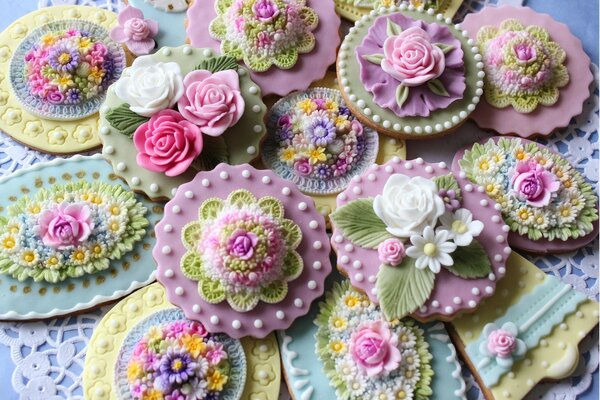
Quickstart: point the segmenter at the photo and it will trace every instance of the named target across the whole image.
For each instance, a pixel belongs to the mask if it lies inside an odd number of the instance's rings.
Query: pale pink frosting
[[[517,347],[517,340],[515,336],[511,333],[502,329],[498,329],[491,332],[488,337],[487,347],[489,352],[493,355],[502,358],[509,358],[516,349]]]
[[[133,54],[140,55],[149,54],[156,44],[153,38],[158,34],[159,25],[156,21],[149,19],[144,19],[143,11],[131,6],[127,6],[120,11],[118,18],[119,24],[110,31],[110,37],[118,43],[124,43]]]
[[[391,371],[399,367],[402,358],[398,345],[398,339],[396,335],[392,334],[386,322],[380,320],[363,324],[351,336],[350,350],[353,358],[359,368],[363,369],[370,378],[380,374],[384,371]]]
[[[537,207],[547,206],[550,202],[553,193],[557,192],[560,188],[560,184],[555,175],[545,169],[540,165],[535,162],[531,161],[529,162],[518,162],[512,180],[513,190],[517,193],[520,198],[526,200],[527,204]]]
[[[402,261],[405,255],[405,248],[403,244],[399,239],[393,238],[389,238],[382,242],[378,247],[378,254],[379,260],[383,263],[387,265],[394,266],[399,265]]]
[[[133,141],[138,152],[136,160],[140,166],[154,172],[163,172],[168,176],[177,176],[186,171],[197,156],[201,153],[203,146],[202,134],[199,127],[188,121],[174,110],[166,109],[159,112],[152,116],[149,121],[139,126],[134,133]]]
[[[43,243],[48,246],[59,249],[64,249],[70,246],[75,246],[85,241],[89,236],[95,224],[91,220],[91,211],[88,205],[77,203],[71,204],[63,203],[59,205],[41,212],[38,224],[38,233],[42,238]]]
[[[417,26],[407,29],[398,35],[388,37],[384,43],[384,58],[381,63],[382,69],[405,86],[410,87],[419,86],[429,81],[438,77],[444,72],[445,66],[445,56],[443,52],[439,47],[432,43],[432,39],[426,31]]]
[[[228,70],[212,73],[206,70],[197,70],[188,74],[184,79],[185,92],[178,102],[178,108],[181,114],[188,120],[199,126],[202,133],[212,136],[218,136],[224,133],[226,129],[236,124],[243,114],[245,106],[244,100],[240,92],[239,79],[237,72],[233,70]]]

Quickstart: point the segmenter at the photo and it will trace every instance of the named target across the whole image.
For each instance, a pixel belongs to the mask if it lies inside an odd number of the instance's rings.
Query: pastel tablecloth
[[[82,398],[80,377],[85,355],[85,346],[96,324],[109,309],[111,305],[77,316],[32,323],[0,323],[0,400],[25,399],[56,400]],[[557,132],[544,142],[563,154],[597,187],[598,173],[598,0],[526,0],[526,4],[538,11],[551,14],[554,18],[569,25],[571,31],[582,40],[585,49],[592,59],[595,78],[590,99],[586,103],[583,113],[572,121],[570,126]],[[573,377],[560,382],[538,385],[530,395],[530,399],[598,399],[598,328],[582,342],[583,357]],[[560,256],[530,257],[532,261],[547,273],[557,275],[591,298],[598,299],[598,239],[594,243],[578,251]],[[420,156],[429,161],[451,161],[455,150],[489,134],[479,130],[471,123],[467,123],[451,136],[452,140],[444,139],[443,146],[436,146],[435,141],[408,143],[408,158]],[[38,8],[54,5],[74,4],[97,6],[118,11],[119,0],[0,0],[0,31],[19,17]],[[51,157],[28,149],[16,143],[0,131],[0,176],[7,175],[19,168],[50,159]],[[522,0],[465,0],[457,18],[459,22],[467,12],[474,12],[489,3],[523,4]],[[469,399],[481,399],[481,393],[466,370],[465,375],[470,388],[468,395]]]

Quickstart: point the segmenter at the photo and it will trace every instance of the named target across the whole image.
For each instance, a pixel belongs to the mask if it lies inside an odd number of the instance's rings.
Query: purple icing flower
[[[351,114],[350,110],[346,107],[342,106],[340,106],[338,111],[340,115],[343,115],[350,116]]]
[[[82,95],[80,90],[76,88],[71,88],[66,92],[64,102],[67,104],[75,104],[79,103],[82,99]]]
[[[345,159],[346,158],[339,158],[335,165],[334,176],[341,176],[345,174],[349,169],[349,166]]]
[[[69,43],[63,43],[52,49],[49,55],[48,62],[52,68],[59,72],[70,72],[76,69],[79,64],[80,60],[80,55],[77,49],[73,48]]]
[[[320,179],[326,179],[330,177],[331,175],[331,171],[329,166],[327,165],[321,164],[316,168],[315,173],[316,177]]]
[[[519,62],[525,64],[530,62],[535,61],[537,54],[535,47],[530,45],[527,43],[520,43],[514,46],[514,51],[516,55]]]
[[[549,204],[553,194],[559,190],[560,184],[555,175],[545,169],[540,165],[535,162],[518,162],[515,169],[515,172],[511,180],[514,190],[521,199],[525,200],[527,204],[536,207],[543,207]]]
[[[228,242],[227,247],[228,254],[232,256],[236,257],[242,260],[247,260],[251,258],[254,254],[254,249],[258,243],[258,237],[254,233],[243,230],[238,230],[233,233]]]
[[[109,36],[118,43],[124,43],[133,54],[140,55],[149,54],[156,44],[153,38],[158,34],[158,23],[150,19],[145,19],[142,11],[132,6],[128,6],[121,10],[118,16],[119,25],[112,29]]]
[[[303,176],[308,176],[310,175],[312,171],[312,167],[308,159],[304,158],[300,160],[299,160],[294,163],[294,169],[298,175]]]
[[[334,123],[330,120],[322,117],[318,117],[313,119],[305,129],[304,135],[315,145],[324,147],[331,142],[336,138],[336,131]]]
[[[290,115],[286,114],[285,114],[278,118],[278,125],[282,127],[290,127],[291,125],[291,119]]]
[[[438,194],[442,199],[444,202],[446,209],[450,211],[454,211],[460,208],[460,203],[459,201],[456,197],[456,193],[453,189],[448,190],[444,189],[440,189],[438,193]]]
[[[77,245],[85,241],[91,233],[94,226],[91,215],[91,209],[84,203],[63,203],[55,207],[46,209],[40,213],[37,229],[38,234],[40,235],[44,244],[53,248],[62,249]]]
[[[264,22],[268,22],[275,18],[279,15],[280,11],[277,5],[271,0],[257,0],[254,4],[252,8],[255,16],[259,21]]]
[[[171,349],[161,358],[159,369],[162,377],[172,384],[176,383],[180,384],[190,379],[195,373],[196,363],[192,361],[191,356],[183,351]]]

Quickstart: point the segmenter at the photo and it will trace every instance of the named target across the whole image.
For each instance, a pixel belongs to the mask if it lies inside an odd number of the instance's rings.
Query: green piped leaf
[[[400,319],[415,311],[424,304],[429,297],[434,287],[435,274],[428,267],[422,270],[415,268],[415,259],[406,257],[400,265],[395,267],[391,267],[384,265],[381,266],[377,275],[377,293],[381,308],[387,320]]]
[[[387,36],[396,36],[401,34],[403,30],[402,29],[399,25],[392,21],[390,17],[387,20],[387,26],[386,30],[387,32]]]
[[[288,219],[284,219],[281,224],[284,236],[287,244],[290,249],[294,249],[297,248],[301,241],[302,237],[302,232],[299,226],[293,221]]]
[[[210,220],[216,218],[216,217],[223,207],[223,200],[216,198],[210,198],[203,202],[199,210],[199,215],[200,219],[205,220]]]
[[[236,59],[230,56],[219,56],[209,59],[203,60],[194,68],[197,70],[207,70],[214,73],[226,70],[237,69],[238,65]]]
[[[382,54],[373,54],[369,55],[363,55],[362,58],[372,63],[377,65],[381,65],[382,60],[384,59],[384,55]]]
[[[249,205],[255,203],[256,199],[254,195],[247,190],[242,189],[232,192],[228,197],[227,202],[232,205],[235,205],[240,208],[245,205]]]
[[[235,310],[241,312],[246,312],[251,310],[257,305],[259,300],[259,296],[255,293],[251,291],[243,289],[239,291],[234,293],[229,293],[227,296],[227,300],[230,306]]]
[[[202,267],[202,260],[200,254],[193,252],[188,252],[182,257],[180,267],[183,274],[190,279],[197,281],[203,280],[204,274]]]
[[[109,111],[106,115],[106,118],[109,123],[122,134],[127,136],[132,137],[138,127],[149,120],[149,118],[141,116],[130,110],[129,104],[124,103],[118,107]]]
[[[200,295],[203,299],[209,303],[213,304],[217,304],[225,300],[226,296],[224,287],[222,286],[220,282],[216,280],[212,280],[204,275],[199,282],[198,287],[198,291]]]
[[[449,190],[454,190],[457,200],[462,200],[461,191],[457,181],[453,174],[449,172],[449,174],[441,176],[437,176],[432,179],[436,184],[438,191],[442,189]]]
[[[195,221],[187,224],[182,230],[182,237],[184,245],[187,249],[192,250],[196,249],[198,241],[200,237],[201,231],[201,225],[199,221]]]
[[[283,281],[277,281],[262,289],[260,296],[260,300],[270,304],[274,304],[282,301],[286,296],[288,292],[288,286],[287,282]]]
[[[303,261],[300,255],[295,251],[290,251],[286,256],[284,260],[283,272],[285,277],[286,281],[290,281],[297,278],[302,273],[303,267]]]
[[[396,92],[396,99],[397,105],[401,108],[408,98],[409,94],[409,87],[408,87],[401,84],[397,87]]]
[[[439,79],[434,79],[427,82],[427,85],[430,90],[430,91],[439,96],[445,97],[449,97],[450,96],[443,84]]]
[[[453,45],[441,43],[436,43],[435,45],[442,50],[444,54],[446,54],[448,53],[456,47]]]
[[[381,242],[393,236],[386,231],[386,226],[380,218],[375,213],[373,209],[373,198],[368,199],[361,199],[353,201],[337,209],[330,217],[336,228],[341,230],[344,236],[357,245],[366,248],[376,248]]]
[[[279,200],[270,196],[266,196],[261,198],[258,202],[259,207],[266,213],[271,215],[276,218],[283,218],[284,214],[284,210],[283,205]]]
[[[489,275],[492,271],[490,260],[485,250],[477,240],[473,240],[469,246],[459,246],[451,255],[454,261],[454,265],[446,268],[452,273],[462,278],[469,279],[483,278]]]

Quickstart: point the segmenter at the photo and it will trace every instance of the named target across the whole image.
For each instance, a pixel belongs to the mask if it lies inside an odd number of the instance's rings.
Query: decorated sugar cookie
[[[494,293],[496,281],[504,276],[506,258],[511,251],[506,242],[508,227],[503,223],[499,209],[487,195],[478,190],[462,175],[452,173],[444,164],[427,164],[421,159],[404,162],[397,159],[380,166],[375,164],[362,175],[352,180],[348,188],[338,196],[338,209],[330,216],[333,229],[331,243],[337,254],[338,269],[350,278],[352,284],[367,295],[374,303],[379,304],[385,316],[389,321],[411,315],[420,320],[442,319],[449,320],[459,313],[476,308],[480,301]]]
[[[356,21],[373,10],[382,7],[388,7],[404,3],[417,8],[421,6],[426,9],[432,9],[437,13],[442,13],[445,18],[453,18],[458,9],[462,3],[462,0],[335,0],[336,10],[343,17],[352,21]]]
[[[188,12],[187,34],[191,44],[198,47],[207,47],[233,57],[244,64],[251,72],[252,79],[261,87],[264,95],[275,94],[284,96],[293,91],[307,89],[312,82],[324,77],[328,68],[335,60],[336,49],[339,44],[339,30],[340,21],[335,11],[333,0],[210,0],[194,2]]]
[[[571,375],[578,365],[579,357],[578,343],[598,324],[598,303],[589,299],[556,277],[547,275],[519,255],[514,254],[508,259],[506,276],[498,285],[496,294],[483,302],[474,314],[462,316],[452,322],[455,342],[487,398],[494,400],[523,399],[536,384],[543,380],[559,380]]]
[[[475,108],[483,91],[483,74],[479,51],[461,28],[439,14],[435,15],[432,9],[426,11],[402,4],[388,8],[381,8],[361,18],[343,41],[338,57],[337,70],[342,94],[352,112],[365,124],[387,135],[409,139],[427,138],[449,132],[462,123]]]
[[[123,18],[123,23],[132,17],[152,22],[147,24],[148,30],[139,30],[139,21],[136,21],[135,28],[131,29],[131,32],[140,33],[152,32],[147,37],[155,41],[156,45],[150,52],[153,52],[165,46],[174,47],[183,46],[186,42],[185,24],[186,18],[186,13],[190,3],[186,0],[125,0],[126,7],[119,12],[119,21],[120,23],[124,12],[127,18]],[[137,15],[132,15],[129,11],[125,11],[130,8],[135,8]],[[153,29],[156,25],[157,29]]]
[[[474,144],[472,148],[463,150],[456,154],[453,166],[454,171],[462,170],[471,181],[479,186],[501,206],[503,217],[510,228],[509,243],[514,247],[539,253],[551,253],[571,251],[585,245],[595,239],[598,234],[598,198],[592,185],[563,157],[542,145],[524,139],[495,137],[486,141]]]
[[[108,11],[77,6],[57,6],[35,11],[20,18],[0,34],[0,129],[16,140],[39,151],[56,154],[72,154],[92,149],[100,144],[98,137],[98,111],[106,96],[108,87],[118,79],[126,65],[125,53],[121,45],[110,38],[109,30],[117,15]]]
[[[290,182],[282,179],[270,171],[258,171],[248,165],[232,166],[221,164],[211,172],[201,172],[190,182],[179,187],[176,196],[167,204],[165,217],[157,228],[157,244],[153,252],[158,264],[158,281],[165,286],[169,300],[184,310],[188,318],[201,321],[210,332],[223,332],[237,338],[248,335],[263,337],[273,330],[287,328],[297,317],[306,314],[312,301],[323,292],[323,282],[330,270],[328,241],[323,217],[317,212],[311,199],[303,194]]]
[[[143,12],[139,9],[129,6],[127,6],[119,12],[118,19],[118,26],[112,28],[110,35],[112,39],[127,46],[128,50],[133,54],[137,56],[151,53],[156,48],[156,42],[154,38],[159,33],[159,23],[153,20],[145,18]]]
[[[100,132],[103,145],[103,154],[112,164],[116,174],[125,179],[134,191],[139,191],[154,199],[171,198],[176,187],[192,179],[197,171],[213,169],[220,162],[235,164],[248,162],[257,157],[259,144],[266,131],[263,119],[266,109],[261,99],[260,89],[250,78],[247,70],[239,66],[232,57],[217,55],[209,49],[196,49],[189,46],[175,48],[165,47],[155,54],[137,58],[110,90],[106,103],[102,106]]]
[[[333,285],[323,302],[315,306],[309,315],[298,320],[288,329],[279,333],[284,373],[292,398],[305,400],[328,399],[362,399],[366,398],[383,399],[465,399],[465,384],[462,378],[455,350],[443,325],[439,323],[422,325],[410,319],[397,320],[387,323],[378,307],[372,304],[366,296],[353,288],[345,281]]]
[[[552,19],[549,15],[537,13],[528,7],[485,7],[481,12],[467,15],[463,23],[464,27],[480,49],[485,72],[484,100],[471,116],[480,127],[493,130],[501,134],[514,134],[524,137],[539,135],[549,135],[554,129],[567,126],[572,118],[581,113],[584,101],[588,98],[592,74],[590,70],[590,59],[583,50],[580,40],[571,34],[567,26]]]
[[[241,340],[235,340],[226,335],[209,333],[202,323],[187,319],[181,310],[175,308],[166,300],[165,291],[159,284],[153,284],[126,298],[109,311],[99,324],[89,342],[83,374],[83,388],[85,397],[91,399],[130,399],[167,398],[244,400],[277,398],[280,382],[280,369],[279,354],[275,337],[271,335],[264,339],[245,338]]]
[[[162,207],[134,194],[113,174],[109,164],[98,155],[90,157],[77,156],[66,160],[61,159],[20,170],[1,180],[3,190],[0,199],[0,319],[35,319],[62,315],[86,309],[120,297],[152,281],[154,277],[155,264],[150,253],[153,237],[154,224],[162,217]]]

